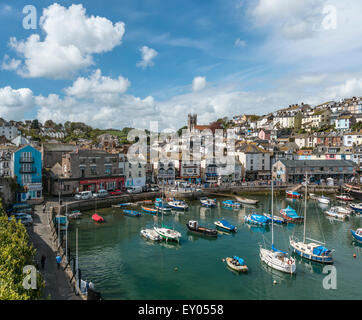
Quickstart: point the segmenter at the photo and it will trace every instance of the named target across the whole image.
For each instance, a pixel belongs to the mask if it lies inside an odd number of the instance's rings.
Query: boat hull
[[[353,230],[351,230],[351,232],[353,239],[357,242],[362,244],[362,236],[357,235],[357,233]]]
[[[258,203],[260,201],[258,200],[257,200],[245,198],[240,197],[236,196],[235,199],[236,197],[237,201],[241,203],[254,205]]]
[[[217,230],[213,229],[206,228],[202,227],[195,228],[191,227],[187,224],[186,225],[189,231],[196,233],[200,235],[215,237],[219,236]]]
[[[305,259],[319,263],[324,264],[333,264],[333,257],[331,256],[318,256],[314,254],[306,252],[300,248],[296,247],[295,242],[291,241],[291,243],[290,244],[293,249],[293,252],[299,256]]]
[[[227,266],[234,271],[239,272],[246,272],[248,271],[248,267],[245,265],[241,266],[237,266],[231,263],[232,259],[233,258],[227,257],[226,260]]]
[[[274,269],[282,272],[291,274],[295,273],[296,269],[296,267],[294,259],[287,259],[287,261],[291,261],[289,263],[279,259],[272,256],[275,254],[271,251],[263,248],[260,248],[260,257],[261,261],[262,261],[270,267]]]

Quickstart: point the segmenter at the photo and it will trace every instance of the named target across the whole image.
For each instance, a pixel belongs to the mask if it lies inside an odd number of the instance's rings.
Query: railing
[[[37,172],[36,168],[20,168],[20,173],[35,173]]]

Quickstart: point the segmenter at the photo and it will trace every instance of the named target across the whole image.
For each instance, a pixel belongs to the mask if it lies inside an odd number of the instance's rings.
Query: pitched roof
[[[315,166],[324,167],[352,167],[356,165],[357,164],[350,160],[286,160],[282,159],[284,160],[279,160],[287,167],[295,168],[310,167],[317,167]]]

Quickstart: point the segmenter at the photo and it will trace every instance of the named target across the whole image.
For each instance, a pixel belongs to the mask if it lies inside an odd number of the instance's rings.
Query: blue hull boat
[[[220,221],[215,221],[214,223],[217,229],[219,229],[223,231],[234,232],[238,231],[237,230],[237,228],[233,225],[228,222],[229,221],[223,220],[218,220]]]
[[[351,228],[351,232],[353,239],[359,243],[362,243],[362,228],[356,230],[352,230]]]
[[[141,213],[137,211],[131,210],[123,210],[124,214],[129,215],[127,216],[132,216],[136,217],[141,216]]]
[[[231,207],[232,208],[239,208],[241,207],[241,203],[239,202],[237,202],[233,200],[224,200],[226,201],[222,201],[222,205],[229,208]]]
[[[251,214],[249,215],[244,217],[244,222],[247,223],[253,224],[258,226],[262,226],[265,227],[269,225],[269,219],[266,217],[262,215],[255,214]]]
[[[355,211],[356,213],[361,214],[362,214],[362,204],[351,204],[349,205],[351,209]]]

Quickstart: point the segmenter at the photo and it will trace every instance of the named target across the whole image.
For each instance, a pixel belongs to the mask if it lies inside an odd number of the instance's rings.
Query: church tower
[[[191,131],[194,129],[197,124],[197,114],[188,114],[188,130]]]

